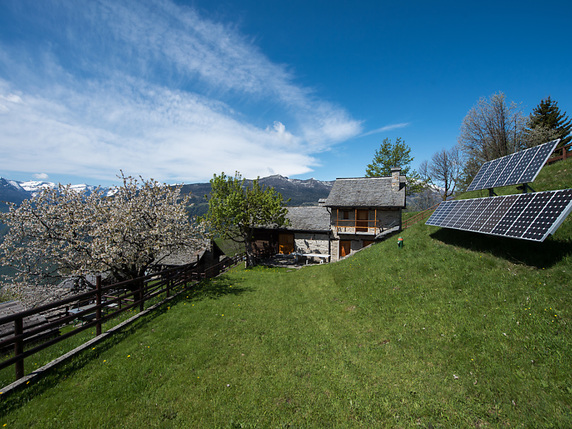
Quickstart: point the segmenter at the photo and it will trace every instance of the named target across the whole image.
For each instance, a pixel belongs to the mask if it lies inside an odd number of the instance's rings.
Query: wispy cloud
[[[384,126],[380,128],[361,134],[359,137],[363,137],[375,134],[377,134],[397,129],[404,128],[410,125],[410,123],[396,123],[398,124],[393,124]]]
[[[12,170],[76,175],[101,180],[113,178],[119,170],[167,181],[192,181],[208,179],[213,173],[241,171],[246,177],[275,173],[291,175],[308,173],[317,164],[316,155],[332,145],[361,133],[361,124],[342,108],[320,99],[309,88],[296,84],[296,79],[284,66],[273,63],[243,35],[230,25],[205,20],[192,9],[166,1],[101,1],[79,6],[72,2],[59,3],[48,11],[32,2],[27,6],[38,13],[31,18],[18,15],[18,9],[10,12],[28,26],[41,29],[36,39],[14,45],[0,38],[0,127],[3,137],[0,147],[0,157],[9,161]],[[258,115],[252,118],[240,107],[248,104],[248,111],[275,112],[273,117]]]

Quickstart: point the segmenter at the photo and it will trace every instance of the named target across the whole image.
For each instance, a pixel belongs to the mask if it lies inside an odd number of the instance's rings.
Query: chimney
[[[400,189],[400,176],[401,168],[399,167],[392,167],[391,170],[391,188],[393,192],[398,192]]]

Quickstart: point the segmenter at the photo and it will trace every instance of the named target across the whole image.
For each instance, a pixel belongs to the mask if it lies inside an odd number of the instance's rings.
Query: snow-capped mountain
[[[24,200],[30,197],[30,193],[20,186],[19,182],[5,179],[0,177],[0,201],[9,202],[20,204]]]
[[[51,188],[55,188],[59,185],[51,182],[41,181],[19,181],[11,180],[0,177],[0,202],[11,202],[19,204],[24,200],[36,196],[42,189]],[[95,186],[83,184],[78,185],[71,185],[71,189],[80,192],[92,193],[97,187]]]
[[[43,189],[48,188],[54,188],[58,186],[57,184],[51,182],[41,181],[29,181],[25,182],[15,182],[16,183],[25,190],[35,195]],[[77,185],[71,185],[71,189],[78,192],[85,192],[89,193],[94,191],[98,187],[84,184],[79,184]]]
[[[260,183],[266,186],[273,187],[282,194],[285,200],[290,199],[290,205],[317,204],[318,199],[327,197],[334,181],[322,181],[311,178],[306,180],[294,179],[278,175],[274,175],[267,177],[261,178]],[[12,202],[18,204],[24,200],[36,196],[42,189],[49,188],[54,188],[58,186],[57,184],[45,181],[18,181],[0,178],[0,202]],[[205,203],[204,196],[210,192],[210,183],[200,183],[196,184],[186,184],[182,186],[182,194],[191,193],[194,204]],[[79,192],[87,192],[88,194],[94,191],[98,187],[92,185],[80,184],[78,185],[71,185],[71,188]],[[112,195],[112,190],[102,188],[108,195]],[[247,179],[247,184],[251,182]]]

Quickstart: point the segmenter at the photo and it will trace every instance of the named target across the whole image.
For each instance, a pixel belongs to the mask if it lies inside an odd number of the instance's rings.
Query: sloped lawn
[[[339,263],[300,269],[240,268],[209,282],[153,316],[143,320],[109,344],[103,344],[21,394],[3,400],[0,424],[9,427],[133,427],[229,428],[306,427],[572,427],[572,336],[570,331],[572,268],[569,218],[555,237],[540,245],[448,231],[419,224],[403,232],[405,247],[398,250],[395,236]]]

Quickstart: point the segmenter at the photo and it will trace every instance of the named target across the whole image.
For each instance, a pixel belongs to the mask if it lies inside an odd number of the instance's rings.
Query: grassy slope
[[[399,250],[392,238],[339,263],[296,270],[272,269],[236,270],[204,286],[108,345],[103,345],[77,359],[74,365],[31,387],[25,394],[4,401],[0,423],[12,427],[140,427],[143,421],[149,427],[389,427],[513,426],[572,427],[572,334],[571,329],[572,305],[569,287],[572,282],[572,218],[568,219],[552,238],[541,244],[463,233],[418,224],[402,233],[406,246]],[[571,163],[560,166],[557,180],[571,182],[569,173],[563,172]],[[535,189],[544,186],[540,177]]]

